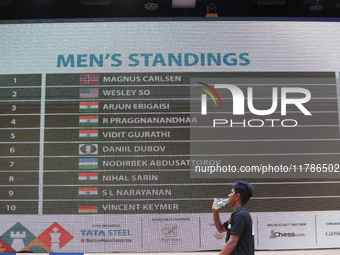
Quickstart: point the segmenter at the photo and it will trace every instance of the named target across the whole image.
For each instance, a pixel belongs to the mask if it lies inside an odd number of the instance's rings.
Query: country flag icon
[[[87,99],[92,98],[90,99],[97,98],[99,97],[99,88],[80,88],[79,91],[79,98],[83,99]]]
[[[94,197],[98,195],[98,188],[96,187],[79,187],[78,190],[78,196],[81,197]]]
[[[98,206],[78,206],[78,213],[98,213]]]
[[[97,116],[80,116],[79,119],[79,126],[85,127],[88,126],[98,126],[99,117]]]
[[[79,130],[79,137],[80,139],[89,140],[93,139],[98,138],[98,130]]]
[[[99,103],[97,102],[80,102],[79,105],[79,111],[83,113],[85,113],[98,112],[99,110]]]
[[[80,158],[79,161],[78,168],[81,169],[98,169],[98,158]]]
[[[79,154],[82,155],[93,155],[98,154],[98,144],[79,144]]]
[[[92,85],[99,84],[99,75],[97,74],[84,74],[80,75],[80,84],[83,85]]]
[[[79,173],[78,176],[78,181],[82,183],[86,183],[97,182],[98,180],[98,173]]]

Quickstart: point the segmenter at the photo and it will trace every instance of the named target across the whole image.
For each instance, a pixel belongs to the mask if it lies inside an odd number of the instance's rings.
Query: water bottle
[[[218,207],[224,207],[228,202],[228,198],[215,198],[214,201],[214,203],[216,203]]]

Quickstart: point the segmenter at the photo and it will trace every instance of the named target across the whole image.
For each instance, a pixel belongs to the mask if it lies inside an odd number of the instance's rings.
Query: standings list
[[[0,174],[6,190],[0,194],[0,214],[77,214],[96,213],[100,214],[121,213],[173,213],[192,212],[189,203],[195,197],[212,196],[212,194],[204,194],[201,188],[194,184],[190,176],[190,126],[198,121],[190,113],[190,78],[182,74],[139,74],[58,74],[36,75],[4,75],[0,77],[1,85],[1,137]]]
[[[227,196],[225,183],[232,182],[237,178],[246,178],[265,186],[268,181],[273,185],[283,179],[293,181],[303,178],[312,179],[316,185],[323,185],[318,179],[338,178],[338,167],[339,140],[339,120],[334,73],[241,73],[162,73],[54,74],[0,75],[0,137],[0,188],[0,214],[73,214],[77,215],[94,214],[210,213],[212,199],[217,196]],[[287,117],[278,106],[276,92],[293,90],[290,97],[305,98],[308,91],[312,96],[301,108],[291,103],[287,105]],[[255,210],[279,210],[280,206],[268,208],[266,194],[258,192]],[[213,84],[236,84],[228,86],[245,96],[243,101],[234,100],[227,89],[214,90]],[[306,173],[305,164],[313,166],[323,164],[334,167],[332,173],[316,172]],[[234,114],[234,102],[248,107],[253,113]],[[288,198],[278,201],[288,210],[294,211],[297,207]],[[274,114],[261,116],[254,113],[270,111],[265,109],[270,109]],[[254,86],[254,99],[252,103],[248,94]],[[294,193],[299,192],[300,186],[296,185],[289,190]],[[279,188],[273,196],[282,196]],[[313,210],[318,206],[311,200]],[[302,91],[296,94],[296,87]],[[207,115],[201,110],[208,109]]]

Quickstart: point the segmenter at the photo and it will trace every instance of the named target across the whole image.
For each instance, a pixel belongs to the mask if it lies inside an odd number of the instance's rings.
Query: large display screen
[[[301,22],[292,21],[218,20],[191,20],[79,21],[66,21],[0,24],[1,49],[0,62],[0,218],[0,252],[26,251],[55,253],[100,252],[164,252],[218,250],[224,245],[225,234],[215,231],[211,211],[213,199],[227,197],[234,181],[242,179],[252,183],[255,193],[246,206],[253,217],[256,250],[339,248],[340,177],[339,94],[340,48],[339,44],[340,24],[336,22],[309,21]],[[228,205],[221,214],[222,220],[228,220],[232,210]]]

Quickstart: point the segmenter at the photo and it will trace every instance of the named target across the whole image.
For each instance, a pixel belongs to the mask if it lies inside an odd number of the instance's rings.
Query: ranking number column
[[[38,214],[39,185],[39,156],[40,134],[41,85],[41,75],[21,75],[0,75],[0,176],[1,181],[0,204],[0,214]]]

